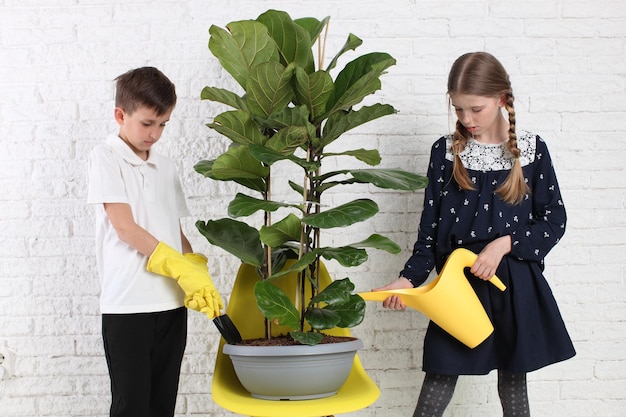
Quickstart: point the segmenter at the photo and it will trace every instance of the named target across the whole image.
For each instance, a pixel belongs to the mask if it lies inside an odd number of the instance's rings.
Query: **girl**
[[[463,55],[453,63],[448,80],[448,97],[458,119],[455,132],[436,141],[432,147],[428,173],[429,184],[425,192],[424,206],[413,252],[397,280],[377,290],[409,288],[421,285],[434,267],[439,271],[452,251],[461,246],[479,254],[467,277],[494,325],[495,332],[476,348],[470,349],[430,321],[424,341],[423,369],[426,374],[414,416],[441,416],[452,397],[458,375],[480,375],[498,369],[498,390],[505,416],[529,416],[525,373],[574,356],[575,351],[549,287],[542,273],[546,254],[557,244],[565,230],[566,214],[546,143],[536,134],[516,129],[513,93],[507,72],[498,60],[488,53],[477,52]],[[383,307],[398,310],[407,308],[395,294],[384,301]],[[504,293],[486,282],[495,274],[508,286]]]

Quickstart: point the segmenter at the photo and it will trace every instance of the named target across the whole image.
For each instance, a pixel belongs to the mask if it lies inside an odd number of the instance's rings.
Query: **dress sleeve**
[[[536,261],[542,264],[545,256],[559,241],[565,232],[566,222],[566,211],[562,199],[553,165],[545,142],[537,135],[537,149],[535,159],[532,164],[531,191],[530,197],[532,201],[532,211],[527,223],[518,228],[512,235],[512,248],[511,255],[525,260]]]
[[[432,145],[430,159],[427,172],[428,184],[425,190],[423,208],[419,225],[417,241],[415,242],[412,255],[405,264],[400,275],[408,279],[416,287],[424,283],[435,266],[435,251],[440,205],[441,193],[446,182],[445,175],[446,138],[442,137]]]

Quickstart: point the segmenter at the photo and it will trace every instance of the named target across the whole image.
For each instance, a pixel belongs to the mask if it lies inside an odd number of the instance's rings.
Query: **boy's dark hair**
[[[126,112],[131,114],[138,108],[142,106],[152,109],[160,116],[175,106],[177,98],[174,84],[160,71],[153,67],[143,67],[131,70],[121,75],[116,78],[116,89],[115,106],[121,108]]]

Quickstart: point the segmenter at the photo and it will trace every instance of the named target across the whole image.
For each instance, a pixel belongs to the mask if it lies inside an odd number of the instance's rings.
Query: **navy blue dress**
[[[460,246],[478,253],[488,243],[501,236],[510,235],[512,239],[512,251],[504,257],[495,274],[508,286],[506,291],[502,292],[489,283],[467,273],[469,282],[475,290],[496,330],[482,343],[471,350],[430,321],[424,341],[423,371],[432,373],[458,375],[485,374],[496,368],[513,372],[528,372],[574,356],[575,351],[550,288],[543,275],[545,256],[559,241],[565,231],[566,213],[549,153],[545,143],[539,136],[528,132],[518,132],[518,144],[523,171],[531,192],[520,205],[511,205],[503,202],[495,191],[508,175],[513,159],[503,144],[481,144],[471,138],[460,157],[475,187],[472,191],[462,190],[452,177],[453,156],[450,151],[451,136],[441,137],[432,147],[428,174],[429,184],[425,191],[424,205],[414,250],[401,273],[417,287],[422,284],[433,269],[440,271],[450,253]]]

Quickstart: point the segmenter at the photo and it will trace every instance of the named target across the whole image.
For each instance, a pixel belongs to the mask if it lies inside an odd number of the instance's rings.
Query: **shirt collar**
[[[133,165],[139,166],[147,163],[149,164],[156,165],[156,158],[154,157],[154,153],[151,149],[148,154],[148,159],[145,161],[138,156],[119,136],[114,134],[109,134],[106,139],[106,144],[109,146],[120,156],[127,162]]]

